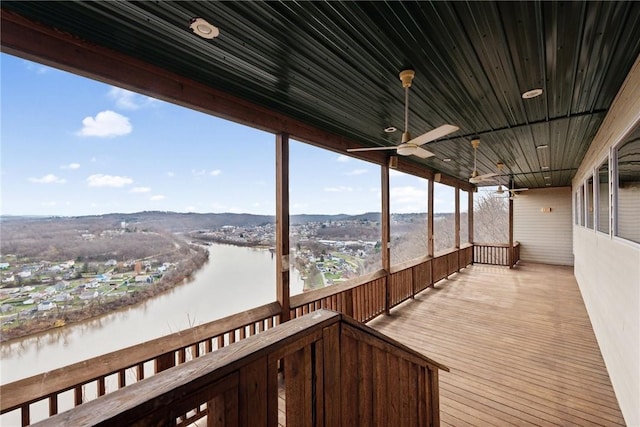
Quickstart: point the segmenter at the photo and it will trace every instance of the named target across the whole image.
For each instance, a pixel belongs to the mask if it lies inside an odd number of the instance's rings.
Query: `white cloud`
[[[166,198],[166,196],[162,195],[153,195],[155,196],[151,196],[150,199],[152,201],[157,201],[162,200]]]
[[[133,180],[131,178],[124,176],[115,176],[100,174],[95,174],[87,177],[87,182],[90,187],[113,187],[117,188],[125,186],[133,183]]]
[[[151,188],[147,187],[135,187],[130,190],[131,193],[146,193],[151,191]]]
[[[352,159],[348,156],[344,155],[341,155],[336,158],[336,160],[339,162],[347,162],[351,160]]]
[[[405,186],[401,187],[396,187],[390,188],[390,200],[393,212],[426,212],[427,208],[427,201],[428,193],[426,188],[422,188],[411,186]]]
[[[206,170],[203,169],[199,170],[192,169],[192,171],[191,171],[194,176],[202,176],[206,174]]]
[[[175,173],[171,171],[170,171],[166,173],[167,176],[171,178],[175,176]]]
[[[404,176],[405,174],[394,169],[390,169],[389,171],[389,175],[392,176]]]
[[[58,204],[54,201],[46,201],[41,203],[41,206],[48,207],[52,207],[57,205]]]
[[[349,192],[353,191],[353,188],[352,187],[344,186],[339,186],[337,187],[325,187],[324,190],[326,192]]]
[[[159,103],[159,101],[152,98],[129,91],[121,88],[111,87],[108,94],[108,97],[114,100],[117,107],[126,110],[137,110],[145,107],[152,106]]]
[[[33,178],[35,177],[29,178],[29,182],[40,184],[61,184],[66,183],[66,179],[60,178],[53,174],[48,174],[38,178]]]
[[[69,163],[71,164],[61,166],[61,169],[67,169],[76,170],[80,168],[80,164],[78,163]]]
[[[39,64],[28,61],[24,61],[27,65],[27,70],[34,72],[37,74],[44,74],[54,69],[51,68],[40,64]]]
[[[354,176],[361,175],[367,173],[367,170],[365,169],[356,169],[349,172],[345,173],[345,175],[350,176]]]
[[[217,169],[215,170],[213,170],[209,172],[209,175],[213,176],[217,176],[221,174],[222,172],[221,170]]]
[[[94,117],[87,117],[82,121],[83,127],[78,133],[78,135],[83,136],[108,137],[113,137],[125,135],[131,133],[132,127],[127,117],[113,111],[107,110],[99,113]]]
[[[196,207],[194,206],[188,206],[184,208],[184,211],[187,212],[194,212],[196,211]]]

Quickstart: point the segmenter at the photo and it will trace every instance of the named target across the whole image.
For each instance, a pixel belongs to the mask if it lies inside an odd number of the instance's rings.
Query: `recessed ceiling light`
[[[541,169],[544,170],[549,170],[549,166],[541,166]]]
[[[393,126],[390,126],[386,128],[385,127],[384,132],[388,133],[392,133],[397,131],[397,128]]]
[[[544,176],[544,179],[547,180],[548,180],[552,178],[549,176]]]
[[[444,158],[443,161],[446,162],[450,162],[451,160],[451,158]]]
[[[548,145],[540,145],[536,147],[536,149],[540,150],[548,148]]]
[[[551,184],[549,183],[547,183],[546,186],[551,186]]]
[[[522,98],[524,99],[528,99],[533,98],[539,96],[543,93],[543,90],[539,88],[537,88],[525,92],[522,94]]]
[[[197,17],[192,19],[189,26],[194,33],[199,36],[206,39],[213,39],[219,35],[219,29],[202,18]]]

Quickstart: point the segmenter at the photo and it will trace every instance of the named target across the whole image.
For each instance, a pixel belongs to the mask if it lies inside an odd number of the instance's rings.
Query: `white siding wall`
[[[575,263],[575,274],[622,412],[628,426],[640,426],[640,245],[578,226],[574,225],[573,240]],[[572,184],[574,192],[606,157],[610,148],[616,145],[640,119],[640,58],[638,58],[615,100],[576,174]]]
[[[521,242],[520,253],[520,258],[524,261],[563,265],[574,265],[572,249],[572,196],[570,187],[557,187],[546,189],[532,189],[523,193],[527,197],[522,197],[514,199],[514,240]],[[550,208],[551,212],[543,212],[543,208]]]

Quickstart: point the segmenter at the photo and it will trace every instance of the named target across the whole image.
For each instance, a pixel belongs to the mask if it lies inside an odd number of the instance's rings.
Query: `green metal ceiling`
[[[1,8],[72,34],[76,37],[132,56],[326,130],[351,138],[366,146],[399,145],[400,131],[389,135],[382,130],[390,125],[403,130],[404,94],[397,72],[410,66],[417,72],[410,94],[410,132],[415,136],[446,123],[457,125],[460,131],[425,146],[437,156],[423,160],[411,156],[412,160],[466,181],[474,168],[470,138],[480,136],[478,167],[480,173],[496,172],[496,162],[505,162],[505,173],[512,176],[518,188],[568,185],[623,81],[640,52],[640,2],[477,2],[399,2],[311,2],[108,1],[70,2],[2,1]],[[220,36],[210,41],[197,37],[188,28],[191,18],[202,17],[220,29]],[[544,95],[531,99],[522,99],[522,92],[541,87]]]

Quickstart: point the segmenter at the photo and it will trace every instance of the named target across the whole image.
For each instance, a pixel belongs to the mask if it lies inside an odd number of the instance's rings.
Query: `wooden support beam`
[[[468,241],[472,244],[474,241],[474,199],[473,201],[474,192],[469,190],[468,195]]]
[[[514,248],[513,243],[514,245],[513,230],[513,217],[514,219],[513,210],[513,202],[512,198],[509,198],[508,210],[509,218],[509,247],[508,249],[509,267],[513,269],[514,261]]]
[[[281,322],[287,322],[290,318],[290,262],[289,257],[290,253],[289,240],[289,135],[285,133],[280,133],[276,135],[276,231],[276,268],[277,276],[276,280],[277,292],[277,299],[280,304],[282,309],[281,316]]]
[[[460,248],[460,188],[455,186],[455,210],[454,219],[455,223],[454,242],[454,248]]]
[[[390,254],[390,239],[390,208],[389,185],[389,168],[386,164],[381,166],[381,221],[382,243],[382,267],[387,273],[385,280],[385,311],[388,315],[390,306],[390,269],[391,265]]]
[[[427,237],[428,241],[427,244],[428,256],[433,258],[434,254],[434,180],[428,180],[428,198],[427,227]]]

